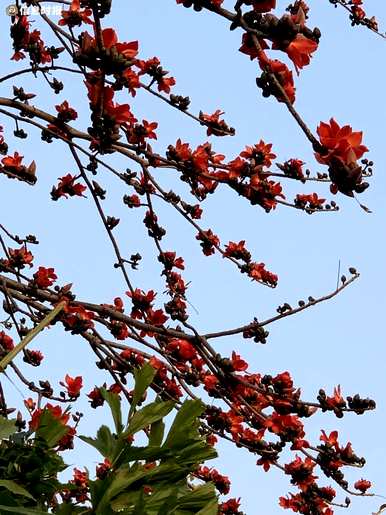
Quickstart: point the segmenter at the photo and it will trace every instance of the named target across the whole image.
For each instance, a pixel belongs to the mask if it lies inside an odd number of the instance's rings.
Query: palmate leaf
[[[16,420],[14,419],[10,420],[3,417],[0,417],[0,440],[9,438],[12,434],[16,432],[16,428],[15,424]]]
[[[182,509],[199,510],[205,507],[210,503],[214,501],[217,503],[217,498],[215,492],[215,488],[213,484],[209,482],[201,486],[196,487],[185,495],[179,498],[178,507]]]
[[[118,468],[111,482],[97,506],[93,506],[96,510],[96,515],[105,515],[107,508],[112,500],[121,493],[133,483],[141,479],[147,475],[148,471],[142,466],[138,465],[134,465],[131,469],[127,466]]]
[[[155,377],[156,371],[150,364],[146,363],[140,370],[134,370],[135,386],[133,396],[129,413],[129,420],[132,415],[138,403],[147,389],[150,385]]]
[[[90,437],[82,436],[79,437],[81,440],[97,449],[102,455],[104,457],[112,460],[115,452],[117,441],[112,434],[110,430],[107,426],[103,425],[98,429],[98,431],[95,439]]]
[[[208,445],[205,441],[201,440],[197,440],[183,448],[176,451],[176,458],[175,458],[178,463],[184,463],[185,465],[192,466],[217,457],[217,451],[212,447]]]
[[[218,503],[217,499],[210,501],[207,505],[198,512],[197,511],[196,515],[217,515],[218,513]]]
[[[3,512],[8,513],[14,513],[18,515],[47,515],[47,512],[45,512],[31,508],[26,508],[18,506],[8,506],[0,505],[0,513],[3,515]]]
[[[4,487],[5,488],[14,494],[26,497],[32,500],[35,500],[33,496],[23,487],[14,481],[12,480],[0,480],[0,487]]]
[[[112,414],[117,434],[121,434],[123,427],[122,423],[121,402],[120,398],[117,394],[108,391],[104,388],[100,388],[101,395],[105,399],[109,406]]]
[[[191,515],[201,513],[206,513],[209,515],[217,515],[218,507],[217,498],[213,484],[206,484],[190,490],[186,487],[186,481],[184,479],[171,486],[169,481],[164,483],[159,484],[158,489],[154,488],[151,496],[143,497],[143,487],[139,488],[135,491],[119,495],[116,499],[111,502],[112,510],[118,513],[129,514],[137,513],[139,506],[144,502],[144,511],[138,513],[146,513],[146,515],[169,515],[176,514]]]
[[[124,436],[128,436],[134,434],[148,426],[154,423],[168,415],[175,405],[174,401],[165,401],[163,402],[154,402],[146,406],[134,414],[131,419],[127,429],[124,434]]]
[[[201,439],[197,429],[199,423],[198,418],[203,412],[205,408],[203,403],[199,400],[186,400],[182,405],[177,414],[170,429],[165,442],[164,442],[163,447],[175,449],[186,445],[187,440]]]
[[[44,409],[40,417],[39,426],[36,432],[36,438],[41,438],[46,441],[48,447],[52,448],[60,441],[62,437],[66,435],[69,429],[68,427],[64,425],[61,421],[54,417],[49,409]]]
[[[159,447],[161,446],[164,435],[165,425],[162,420],[161,420],[154,422],[151,426],[151,428],[149,438],[149,446],[152,447]]]

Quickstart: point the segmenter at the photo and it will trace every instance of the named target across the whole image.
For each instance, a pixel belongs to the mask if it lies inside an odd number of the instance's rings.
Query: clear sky
[[[335,199],[342,209],[337,213],[307,214],[280,206],[270,215],[223,189],[205,202],[205,227],[211,227],[224,242],[245,239],[254,257],[279,275],[279,285],[274,291],[249,282],[218,256],[203,257],[194,234],[171,210],[159,207],[161,224],[170,227],[165,245],[187,259],[186,279],[191,281],[188,299],[198,312],[192,311],[192,320],[201,331],[232,327],[273,314],[279,304],[328,293],[335,288],[339,259],[343,270],[354,265],[361,273],[361,279],[332,301],[272,325],[266,347],[234,337],[217,343],[219,352],[228,355],[236,349],[250,362],[252,371],[274,374],[288,369],[308,400],[314,400],[321,386],[331,393],[334,386],[341,384],[344,395],[359,393],[377,400],[377,410],[360,417],[350,414],[340,421],[329,415],[313,416],[306,424],[310,440],[317,443],[321,430],[339,429],[341,443],[350,440],[357,454],[368,458],[365,470],[346,471],[349,479],[364,477],[374,482],[376,492],[386,496],[384,465],[386,454],[384,431],[386,416],[386,357],[383,318],[385,314],[385,134],[385,41],[365,29],[351,28],[345,12],[332,6],[328,0],[310,0],[310,26],[318,26],[322,33],[321,44],[310,65],[296,78],[297,96],[296,106],[312,129],[331,117],[364,132],[364,142],[369,148],[375,171],[370,188],[360,198],[374,213],[366,214],[353,200],[339,196]],[[237,51],[242,34],[230,31],[225,21],[209,13],[198,13],[176,5],[175,0],[143,0],[135,2],[113,1],[113,14],[104,20],[104,27],[116,27],[120,41],[139,40],[142,58],[156,56],[178,81],[174,92],[192,97],[192,110],[210,113],[221,107],[228,123],[237,129],[234,138],[211,138],[215,149],[232,159],[248,144],[271,141],[279,163],[293,157],[302,159],[313,172],[320,171],[309,145],[283,105],[272,99],[263,99],[255,84],[256,64]],[[0,115],[0,123],[8,128],[10,151],[19,150],[27,162],[36,159],[39,179],[34,188],[1,177],[0,221],[17,234],[35,233],[42,244],[34,250],[36,264],[55,267],[61,283],[72,282],[79,298],[109,303],[115,296],[124,294],[125,288],[118,270],[113,270],[114,257],[90,198],[51,202],[49,193],[57,178],[75,169],[59,142],[46,146],[34,130],[26,128],[31,137],[26,141],[11,139],[13,127]],[[216,467],[233,480],[232,496],[242,496],[244,511],[249,515],[279,515],[278,497],[290,491],[289,479],[274,470],[267,474],[257,467],[253,455],[222,443]],[[40,346],[47,358],[38,371],[27,369],[31,377],[50,378],[55,385],[66,374],[83,375],[87,392],[104,379],[84,341],[65,334],[56,327],[42,336]],[[123,220],[115,231],[127,256],[138,251],[144,254],[143,265],[133,280],[141,289],[163,288],[151,245],[143,235],[142,216],[126,209],[120,200],[125,193],[121,183],[100,172],[97,180],[107,188],[106,212]],[[195,145],[207,140],[204,129],[143,91],[133,101],[126,97],[138,118],[159,121],[158,140],[153,147],[161,153],[179,137]],[[16,79],[15,84],[37,94],[37,104],[53,112],[53,106],[66,99],[80,112],[79,126],[88,127],[86,90],[75,79],[56,73],[65,82],[65,90],[56,97],[42,80]],[[78,453],[67,455],[67,462],[78,466],[85,463],[93,470],[96,456],[79,442]],[[383,499],[354,499],[351,514],[362,515],[376,511]],[[386,28],[386,7],[381,0],[366,0],[366,11],[377,16],[381,27]],[[99,409],[81,425],[80,433],[93,433],[97,424],[103,422],[107,412]],[[22,65],[7,60],[12,50],[3,35],[1,75]],[[173,171],[159,170],[157,176],[166,187],[177,187]],[[289,198],[296,192],[311,193],[313,185],[286,184]],[[21,404],[21,398],[11,385],[6,385],[9,403]],[[0,18],[2,34],[7,34],[9,21],[2,11]],[[0,84],[1,96],[12,96],[10,83]],[[329,186],[318,185],[315,191],[330,199]],[[113,157],[113,161],[123,169],[132,164]],[[278,0],[278,12],[282,12],[288,2]],[[90,414],[86,400],[78,406]]]

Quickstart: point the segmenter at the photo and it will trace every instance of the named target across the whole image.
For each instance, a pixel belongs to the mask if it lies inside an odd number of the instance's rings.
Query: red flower
[[[216,390],[217,384],[218,386],[219,381],[217,377],[211,374],[207,374],[209,375],[206,375],[203,382],[204,382],[204,388],[210,393],[212,392],[210,391]]]
[[[338,440],[338,431],[332,431],[328,437],[324,430],[321,430],[322,434],[320,438],[320,440],[332,447],[333,447],[337,450],[339,449]]]
[[[94,325],[92,321],[94,317],[94,313],[86,310],[83,306],[72,306],[67,304],[63,310],[65,314],[63,321],[64,325],[69,329],[75,333],[85,331],[93,327]]]
[[[325,199],[319,198],[317,194],[315,193],[311,193],[313,194],[297,194],[295,200],[295,204],[299,206],[300,207],[305,208],[307,207],[311,209],[321,209],[322,206],[325,201]]]
[[[276,8],[276,0],[253,0],[252,2],[254,11],[261,13],[268,12]],[[249,2],[245,2],[247,5],[251,3]]]
[[[81,376],[76,376],[78,377],[73,378],[66,374],[65,379],[65,383],[61,382],[59,383],[67,389],[67,392],[70,398],[75,398],[79,397],[81,388],[82,388],[83,384],[83,380]]]
[[[158,260],[164,265],[165,269],[169,271],[170,270],[174,267],[179,269],[183,271],[185,267],[183,258],[181,257],[176,258],[176,252],[169,251],[167,252],[163,252],[159,255]]]
[[[351,126],[347,125],[340,127],[332,117],[329,123],[321,122],[317,130],[321,145],[327,149],[328,153],[325,154],[315,153],[316,160],[320,163],[329,165],[332,159],[336,158],[348,165],[355,162],[362,157],[364,153],[368,151],[368,148],[362,144],[363,132],[353,132]]]
[[[137,288],[133,292],[129,291],[125,294],[132,299],[133,306],[131,314],[132,318],[143,318],[143,312],[149,310],[152,306],[152,304],[157,294],[152,290],[145,293],[141,290]]]
[[[103,462],[99,464],[96,468],[96,474],[97,478],[101,480],[105,478],[112,467],[112,465],[111,461],[107,458],[105,458]]]
[[[1,161],[3,167],[0,166],[0,170],[9,176],[15,178],[26,181],[34,185],[36,181],[36,164],[34,160],[27,166],[22,164],[23,157],[16,151],[13,156],[8,156],[4,157]],[[0,144],[4,144],[4,140],[2,136],[0,136]]]
[[[44,356],[40,351],[34,350],[26,349],[24,354],[23,361],[31,365],[36,367],[39,366],[44,358]]]
[[[128,68],[123,72],[122,77],[126,80],[125,84],[132,96],[135,97],[136,95],[136,89],[140,88],[140,82],[138,74],[133,71],[132,69]]]
[[[114,122],[118,125],[126,123],[130,125],[137,121],[131,112],[129,104],[117,104],[113,102],[114,94],[114,89],[110,86],[106,86],[102,89],[102,82],[98,80],[96,84],[85,80],[86,86],[88,90],[88,97],[92,107],[99,106],[102,94],[103,94],[103,100],[104,114],[110,118]]]
[[[159,92],[163,91],[168,94],[170,93],[171,87],[175,85],[176,84],[176,80],[172,77],[166,78],[167,77],[163,77],[158,80],[158,90]]]
[[[17,268],[21,269],[28,265],[32,267],[33,256],[31,252],[27,250],[25,246],[20,247],[22,248],[16,249],[8,249],[9,255],[9,259],[5,261],[7,265],[13,268]]]
[[[208,256],[214,254],[215,250],[215,246],[216,247],[220,244],[220,240],[210,229],[206,231],[201,231],[196,237],[197,240],[201,241],[200,245],[201,245],[204,255]]]
[[[249,366],[247,362],[242,359],[240,355],[236,354],[233,350],[231,360],[233,371],[245,371],[248,367]]]
[[[265,427],[271,432],[278,435],[289,435],[293,438],[301,439],[305,436],[304,428],[302,423],[296,415],[281,415],[275,412],[273,412],[265,421]]]
[[[21,163],[22,163],[23,156],[19,155],[19,153],[15,152],[13,157],[11,156],[7,156],[2,159],[1,162],[5,167],[11,171],[18,172],[20,172],[22,168],[23,167]]]
[[[238,510],[240,506],[240,498],[237,499],[233,498],[232,499],[228,499],[227,501],[220,504],[219,509],[219,515],[239,515],[240,512]]]
[[[154,310],[151,309],[147,311],[147,322],[152,325],[157,326],[162,326],[168,319],[168,318],[164,313],[162,309]]]
[[[47,268],[39,266],[37,273],[36,271],[33,277],[34,277],[34,284],[39,288],[46,288],[50,286],[54,283],[57,278],[57,276],[55,273],[54,268]]]
[[[258,49],[255,43],[254,39],[250,33],[245,32],[242,37],[242,44],[238,51],[245,54],[249,56],[251,60],[255,59],[259,57],[261,53],[261,51],[269,48],[267,44],[264,39],[258,37],[258,41],[261,47]]]
[[[209,115],[200,111],[199,115],[199,119],[203,122],[204,125],[207,125],[207,135],[224,136],[230,134],[234,134],[234,129],[229,127],[224,120],[220,120],[220,116],[225,113],[220,110],[216,110],[213,114]]]
[[[248,274],[253,280],[260,281],[264,282],[274,287],[277,285],[278,279],[277,275],[265,269],[265,263],[249,263],[249,269]]]
[[[130,208],[135,208],[140,207],[141,203],[141,201],[138,195],[134,194],[133,195],[124,197],[124,203]]]
[[[297,485],[300,489],[305,490],[312,484],[317,477],[312,475],[313,470],[315,466],[314,462],[310,457],[306,457],[304,461],[298,456],[296,456],[295,460],[289,464],[285,464],[285,473],[292,476],[292,482]]]
[[[70,174],[66,174],[68,175],[59,178],[59,182],[57,186],[52,188],[51,193],[51,198],[56,201],[61,197],[68,198],[68,197],[79,196],[84,197],[83,192],[88,188],[80,183],[75,183],[77,177]]]
[[[294,85],[293,74],[284,63],[276,59],[272,60],[267,57],[263,51],[258,55],[260,67],[264,70],[268,69],[275,75],[277,80],[281,86],[289,100],[292,105],[295,101],[295,92],[296,90]],[[279,102],[284,102],[285,100],[279,91],[270,91],[270,93],[274,94]]]
[[[88,9],[80,10],[80,0],[72,0],[69,10],[62,10],[62,17],[58,23],[61,27],[67,25],[70,27],[80,26],[82,23],[93,24],[93,21],[88,17],[92,15],[92,10]]]
[[[219,493],[225,495],[229,493],[230,489],[230,481],[228,477],[221,474],[215,469],[210,469],[206,466],[202,466],[193,474],[198,478],[206,482],[212,481]]]
[[[55,106],[56,109],[58,113],[58,118],[62,121],[66,123],[70,121],[76,120],[78,117],[77,111],[70,107],[68,101],[64,101],[63,103]]]
[[[182,161],[186,161],[191,158],[191,150],[189,144],[190,143],[182,143],[181,139],[178,139],[174,148],[173,149],[174,153],[178,160]]]
[[[108,49],[115,47],[119,54],[121,54],[127,59],[131,59],[135,58],[138,53],[138,41],[127,42],[119,43],[117,35],[115,31],[111,28],[107,28],[102,31],[102,36],[104,47]]]
[[[246,262],[249,262],[251,258],[251,254],[249,252],[245,247],[245,240],[243,240],[238,243],[233,242],[229,242],[225,247],[225,253],[222,255],[225,257],[232,257],[236,259],[240,259]]]
[[[279,167],[285,174],[287,176],[301,180],[305,179],[304,178],[304,174],[302,168],[305,163],[299,159],[295,159],[293,158],[288,160],[282,165],[278,165]]]
[[[372,485],[370,481],[363,479],[356,481],[353,487],[358,490],[363,494],[366,493],[366,492]]]
[[[24,400],[24,404],[25,406],[29,411],[33,411],[34,410],[36,406],[36,402],[31,398],[27,398],[29,399]]]
[[[94,388],[91,392],[87,394],[87,396],[90,400],[90,404],[92,408],[95,408],[104,404],[104,399],[99,388],[98,387],[94,387]]]
[[[185,360],[191,361],[193,359],[197,357],[197,353],[193,345],[189,341],[181,339],[174,339],[167,345],[167,350],[172,353]]]
[[[331,397],[327,397],[325,400],[326,405],[331,409],[341,409],[339,408],[345,407],[346,403],[342,395],[341,394],[341,388],[339,384],[338,386],[334,388],[333,396]]]
[[[88,483],[88,475],[86,471],[84,472],[81,471],[75,467],[73,475],[73,480],[69,481],[79,487],[87,487]]]
[[[157,139],[157,136],[155,132],[153,131],[158,127],[158,123],[156,122],[149,122],[145,120],[143,120],[142,125],[144,129],[145,134],[144,137],[146,138],[153,139]]]
[[[54,418],[58,420],[61,424],[65,426],[68,421],[70,416],[68,412],[63,412],[61,406],[54,406],[49,403],[42,409],[38,409],[33,412],[30,422],[29,421],[29,426],[32,431],[36,431],[40,424],[40,418],[44,410],[48,410]]]
[[[289,57],[293,62],[295,66],[296,71],[299,75],[299,70],[310,63],[311,55],[318,48],[318,43],[308,38],[301,34],[297,34],[296,38],[291,42],[285,50]]]
[[[14,344],[13,339],[9,336],[3,331],[1,331],[0,334],[0,344],[3,349],[9,352],[10,351],[14,348]]]
[[[7,156],[2,159],[1,162],[4,168],[0,167],[0,171],[2,171],[7,174],[8,173],[11,178],[17,178],[21,180],[24,180],[32,184],[36,183],[36,164],[34,160],[27,166],[23,165],[22,162],[23,156],[19,155],[16,151],[13,156]]]
[[[276,158],[275,154],[271,152],[272,144],[266,144],[263,140],[259,140],[261,141],[253,146],[247,146],[244,151],[240,152],[240,156],[247,159],[254,159],[255,165],[270,167],[272,163],[272,160]]]

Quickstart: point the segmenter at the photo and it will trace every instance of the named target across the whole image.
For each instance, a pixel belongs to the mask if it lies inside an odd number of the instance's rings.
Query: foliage
[[[57,476],[68,467],[58,453],[60,442],[69,430],[61,418],[48,407],[41,412],[36,428],[25,431],[17,430],[18,420],[0,420],[1,443],[0,448],[0,512],[26,514],[55,513],[63,515],[79,514],[112,515],[119,513],[130,515],[145,513],[149,515],[167,514],[184,515],[195,514],[216,515],[218,511],[218,501],[213,483],[209,482],[199,485],[191,481],[199,464],[216,457],[216,453],[199,431],[199,419],[205,408],[200,400],[186,400],[181,406],[165,438],[164,434],[165,424],[163,420],[175,406],[174,401],[162,401],[158,399],[134,412],[133,404],[126,425],[121,424],[122,416],[119,395],[104,390],[103,395],[109,404],[115,425],[114,433],[105,424],[100,427],[95,438],[79,437],[85,442],[91,445],[100,453],[104,460],[96,469],[96,478],[92,481],[88,472],[75,469],[74,478],[66,483],[61,483]],[[146,364],[137,374],[136,394],[145,394],[150,370]],[[133,442],[137,434],[145,430],[147,442],[144,446],[135,446]]]

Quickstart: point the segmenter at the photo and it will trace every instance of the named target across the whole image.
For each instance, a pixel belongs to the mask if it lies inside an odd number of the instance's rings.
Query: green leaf
[[[122,422],[121,403],[120,398],[116,393],[110,392],[103,388],[100,388],[101,395],[102,395],[109,405],[113,418],[117,434],[121,434],[123,427]]]
[[[129,420],[132,415],[138,403],[142,397],[146,390],[152,382],[155,376],[156,371],[150,364],[146,363],[140,370],[135,370],[134,374],[135,380],[135,386],[133,395],[133,399],[131,405],[129,415]]]
[[[14,481],[12,480],[0,480],[0,487],[4,487],[5,488],[11,492],[16,495],[20,495],[26,497],[30,499],[35,500],[33,496],[24,488]]]
[[[207,505],[198,512],[197,511],[196,515],[217,515],[218,513],[218,503],[217,499],[213,499],[215,500],[210,501]]]
[[[197,429],[198,425],[198,418],[203,412],[205,408],[203,403],[199,400],[186,400],[182,405],[177,414],[170,429],[163,447],[176,448],[183,447],[188,439],[199,439],[200,437]]]
[[[111,474],[101,480],[98,479],[93,481],[89,481],[89,486],[91,501],[93,508],[98,506],[106,491],[112,482],[114,476]]]
[[[10,420],[3,417],[0,417],[0,439],[6,439],[14,433],[16,432],[16,427],[15,425],[16,419],[14,419]]]
[[[165,425],[162,420],[158,420],[151,425],[151,428],[149,438],[149,447],[159,447],[161,446],[164,434]]]
[[[88,508],[88,509],[83,508],[85,507],[77,507],[71,504],[66,503],[62,503],[56,510],[55,508],[55,515],[76,515],[74,514],[81,515],[92,514],[92,510]]]
[[[168,414],[172,410],[175,405],[175,401],[167,401],[163,402],[154,402],[146,406],[139,411],[134,414],[124,434],[124,437],[134,434],[146,427],[160,420]]]
[[[123,493],[116,497],[111,503],[111,507],[113,511],[118,512],[122,512],[126,511],[130,509],[132,510],[139,500],[142,489],[141,490],[137,490]]]
[[[165,488],[162,492],[163,498],[167,497],[165,501],[154,513],[158,515],[168,515],[174,512],[174,509],[177,505],[177,488],[169,489]],[[154,501],[157,499],[152,499],[151,506],[157,509],[157,505],[154,505]],[[164,495],[167,494],[167,496]]]
[[[197,440],[192,443],[177,451],[173,451],[176,457],[175,459],[179,462],[182,462],[187,465],[191,465],[201,463],[208,460],[213,459],[217,457],[217,453],[215,449],[207,444],[205,440]]]
[[[39,426],[36,432],[36,437],[44,439],[50,448],[54,447],[59,442],[61,438],[67,434],[69,428],[66,426],[59,420],[53,416],[50,410],[46,409],[41,413],[40,419]]]
[[[210,503],[214,501],[217,503],[217,497],[215,493],[215,489],[213,483],[209,482],[201,486],[196,487],[185,495],[179,498],[178,507],[184,509],[195,510],[205,507]]]
[[[111,483],[105,492],[102,498],[98,504],[98,506],[94,506],[96,509],[96,515],[105,515],[107,507],[109,506],[111,500],[121,493],[134,482],[144,477],[148,474],[148,470],[144,469],[144,467],[140,465],[135,465],[130,469],[126,466],[122,467],[117,470]]]
[[[47,512],[43,512],[39,510],[36,510],[32,508],[24,508],[19,506],[13,507],[8,506],[0,505],[0,513],[4,512],[11,513],[15,513],[18,515],[47,515]]]
[[[111,460],[114,454],[115,449],[117,441],[112,434],[110,430],[107,426],[103,425],[98,429],[98,431],[95,439],[84,436],[79,437],[81,440],[97,449],[105,458],[109,458]]]

